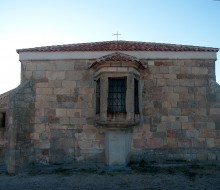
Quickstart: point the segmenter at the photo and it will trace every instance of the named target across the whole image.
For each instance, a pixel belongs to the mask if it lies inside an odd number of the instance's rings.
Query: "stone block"
[[[208,82],[206,78],[204,79],[200,78],[202,79],[194,79],[194,82],[195,86],[207,86],[208,84]]]
[[[176,130],[168,129],[167,132],[166,136],[168,137],[166,138],[174,138],[175,136]]]
[[[173,121],[175,122],[168,122],[166,126],[168,130],[169,129],[181,129],[181,122],[177,121]]]
[[[153,101],[154,108],[162,108],[162,103],[158,101]]]
[[[160,138],[158,138],[154,137],[156,138],[151,138],[147,139],[146,147],[149,148],[162,148],[164,145],[164,139]]]
[[[212,148],[215,147],[215,139],[213,138],[206,138],[206,145],[208,148]]]
[[[78,80],[82,80],[83,74],[82,72],[78,71],[66,71],[66,80],[73,81]]]
[[[181,66],[180,69],[180,73],[183,74],[191,74],[192,72],[192,71],[191,67],[183,66]]]
[[[164,79],[157,79],[157,86],[166,86],[166,80]]]
[[[36,88],[48,88],[49,86],[48,82],[39,82],[35,84]]]
[[[62,80],[49,80],[48,83],[49,87],[56,88],[61,88],[62,86]]]
[[[86,119],[84,118],[72,118],[71,116],[70,120],[70,124],[74,124],[78,125],[79,124],[83,124],[81,125],[87,124]]]
[[[205,108],[199,108],[197,111],[197,113],[198,115],[207,116],[207,109]]]
[[[43,132],[39,134],[40,141],[49,141],[50,139],[50,133],[44,132]]]
[[[163,77],[167,79],[177,79],[177,75],[175,74],[164,74],[164,76]]]
[[[42,95],[52,95],[53,93],[53,89],[51,88],[37,88],[36,91],[37,94]]]
[[[56,116],[59,117],[66,117],[67,115],[67,109],[59,108],[57,108],[56,111]]]
[[[24,69],[28,71],[36,71],[37,69],[37,68],[36,64],[32,62],[28,62],[27,64],[26,62],[26,65]]]
[[[182,123],[184,123],[188,122],[188,116],[177,116],[179,117],[175,119],[178,120]]]
[[[207,153],[203,152],[205,153],[197,153],[196,156],[197,160],[202,161],[207,161],[208,157]]]
[[[79,90],[79,94],[88,95],[90,95],[94,93],[94,88],[80,88]]]
[[[173,106],[172,102],[164,101],[162,103],[162,108],[177,107],[175,106]],[[177,105],[177,102],[173,102],[176,104],[174,105]]]
[[[216,128],[215,123],[213,122],[208,122],[207,125],[207,129],[211,129],[212,130]]]
[[[173,90],[174,93],[188,93],[188,89],[189,88],[185,87],[180,86],[182,87],[178,86],[176,87],[174,87]]]
[[[67,116],[70,117],[77,117],[75,116],[80,117],[81,115],[81,109],[67,109]]]
[[[167,138],[167,142],[166,140],[167,144],[168,149],[169,148],[173,148],[177,147],[177,139],[172,137],[170,138],[171,137]]]
[[[187,161],[192,161],[196,159],[196,154],[190,153],[188,154],[183,154],[183,159]]]
[[[168,116],[161,116],[161,122],[163,123],[164,122],[168,122]]]
[[[93,108],[88,108],[86,109],[82,109],[81,114],[83,117],[94,117],[95,113]]]
[[[164,74],[156,74],[152,75],[154,79],[163,79],[164,78]]]
[[[38,133],[43,133],[41,132],[45,131],[45,124],[35,124],[34,129],[35,132]]]
[[[56,65],[50,62],[37,62],[36,66],[38,71],[55,71],[56,69]]]
[[[74,93],[74,89],[68,88],[54,88],[54,94],[57,95],[69,95]]]
[[[164,86],[161,88],[162,93],[163,92],[173,93],[174,92],[174,88],[175,88],[177,87]]]
[[[159,72],[163,74],[165,73],[169,73],[169,68],[166,66],[160,66],[159,68]]]
[[[62,87],[65,88],[75,88],[76,86],[76,81],[71,81],[63,80],[62,83]]]
[[[179,108],[168,108],[168,115],[171,116],[177,116],[181,115],[181,109]]]
[[[75,70],[74,65],[75,67],[75,61],[70,60],[72,61],[67,60],[69,61],[66,60],[66,61],[61,60],[63,61],[55,61],[54,63],[56,67],[56,70],[65,71],[71,71]]]
[[[194,129],[190,129],[186,130],[186,134],[185,132],[187,138],[192,138],[197,139],[199,136],[199,131]]]
[[[167,93],[167,100],[170,102],[175,102],[179,101],[179,94],[177,93]]]
[[[208,69],[205,67],[192,67],[192,74],[195,75],[207,75],[208,73]]]
[[[61,80],[65,79],[65,72],[63,71],[47,71],[46,73],[46,77],[50,80]]]
[[[194,129],[194,123],[190,123],[189,122],[185,123],[182,123],[182,129]]]
[[[215,147],[220,148],[220,139],[214,139]]]
[[[92,85],[92,81],[88,80],[87,81],[79,80],[77,81],[76,82],[76,87],[80,88],[85,87],[91,87]]]
[[[216,161],[216,157],[217,158],[215,153],[208,153],[208,160],[211,161]]]
[[[217,135],[216,130],[208,129],[200,129],[199,132],[199,137],[202,138],[214,138],[212,139],[217,138]]]
[[[210,115],[219,115],[220,113],[220,108],[210,108]]]
[[[44,71],[33,71],[33,79],[38,80],[45,80],[46,78],[46,72]]]
[[[176,120],[176,116],[174,116],[170,115],[169,117],[168,115],[168,121],[171,122],[175,122]]]
[[[182,86],[194,86],[194,81],[191,79],[179,79],[179,85]]]
[[[158,138],[165,139],[166,136],[166,132],[158,132],[158,129],[156,133],[155,131],[152,135],[153,138]]]
[[[159,68],[158,66],[148,66],[149,70],[149,73],[153,74],[160,73]]]
[[[62,125],[69,125],[70,124],[70,120],[69,117],[62,117],[59,119],[59,123]],[[59,117],[58,115],[57,117]]]
[[[166,79],[166,85],[171,86],[179,86],[180,84],[179,83],[179,79]]]
[[[155,65],[153,60],[149,61],[146,63],[150,66],[154,66]]]
[[[35,140],[39,140],[39,133],[38,133],[34,132],[36,133],[31,133],[30,135],[30,139]]]
[[[181,67],[179,66],[169,66],[169,73],[175,74],[179,74],[181,71]]]
[[[33,74],[33,72],[31,71],[23,71],[23,77],[26,79],[31,79]]]
[[[191,139],[183,138],[179,139],[178,140],[178,147],[184,148],[188,148],[192,147],[192,143]]]

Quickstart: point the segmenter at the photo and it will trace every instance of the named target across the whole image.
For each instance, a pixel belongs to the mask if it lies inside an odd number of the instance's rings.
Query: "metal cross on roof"
[[[120,35],[122,35],[117,32],[117,33],[113,35],[117,35],[117,42],[118,40],[118,36]]]

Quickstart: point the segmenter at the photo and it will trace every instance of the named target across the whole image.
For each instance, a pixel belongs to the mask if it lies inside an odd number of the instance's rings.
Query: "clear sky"
[[[15,49],[51,45],[56,45],[76,43],[116,40],[116,36],[112,35],[118,31],[121,35],[118,40],[138,41],[168,43],[203,46],[220,48],[220,1],[210,0],[0,0],[0,90],[0,94],[14,88],[20,84],[20,64],[18,55]],[[220,83],[220,59],[216,63],[216,81]]]

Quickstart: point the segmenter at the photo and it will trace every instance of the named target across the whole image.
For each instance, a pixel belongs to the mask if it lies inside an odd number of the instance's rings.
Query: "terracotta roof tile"
[[[129,41],[105,41],[103,42],[79,43],[75,44],[60,45],[54,46],[49,46],[39,47],[24,49],[19,49],[18,48],[17,53],[24,52],[64,52],[83,51],[178,51],[186,51],[207,52],[216,52],[220,49],[216,48],[206,47],[195,46],[181,45],[174,44],[156,43],[143,42]]]
[[[98,63],[106,62],[110,61],[111,63],[111,61],[118,62],[135,62],[139,63],[141,68],[145,68],[144,67],[141,63],[139,59],[133,56],[128,55],[120,52],[116,52],[109,54],[102,57],[101,57],[94,62],[89,68],[91,68],[97,64]]]
[[[115,52],[110,54],[109,54],[105,56],[101,57],[97,60],[97,62],[104,61],[138,61],[138,58],[137,58],[133,56],[128,55],[120,52]]]

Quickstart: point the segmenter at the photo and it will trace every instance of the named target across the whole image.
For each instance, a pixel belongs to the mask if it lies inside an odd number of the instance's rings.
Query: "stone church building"
[[[218,48],[128,41],[108,41],[104,42],[84,43],[21,49],[17,50],[21,64],[21,84],[16,88],[0,96],[0,161],[6,164],[9,173],[13,173],[31,163],[50,164],[75,163],[102,163],[111,166],[123,166],[132,161],[136,162],[142,160],[160,162],[174,160],[197,161],[220,161],[220,86],[216,83],[215,70],[215,62],[217,58]]]

